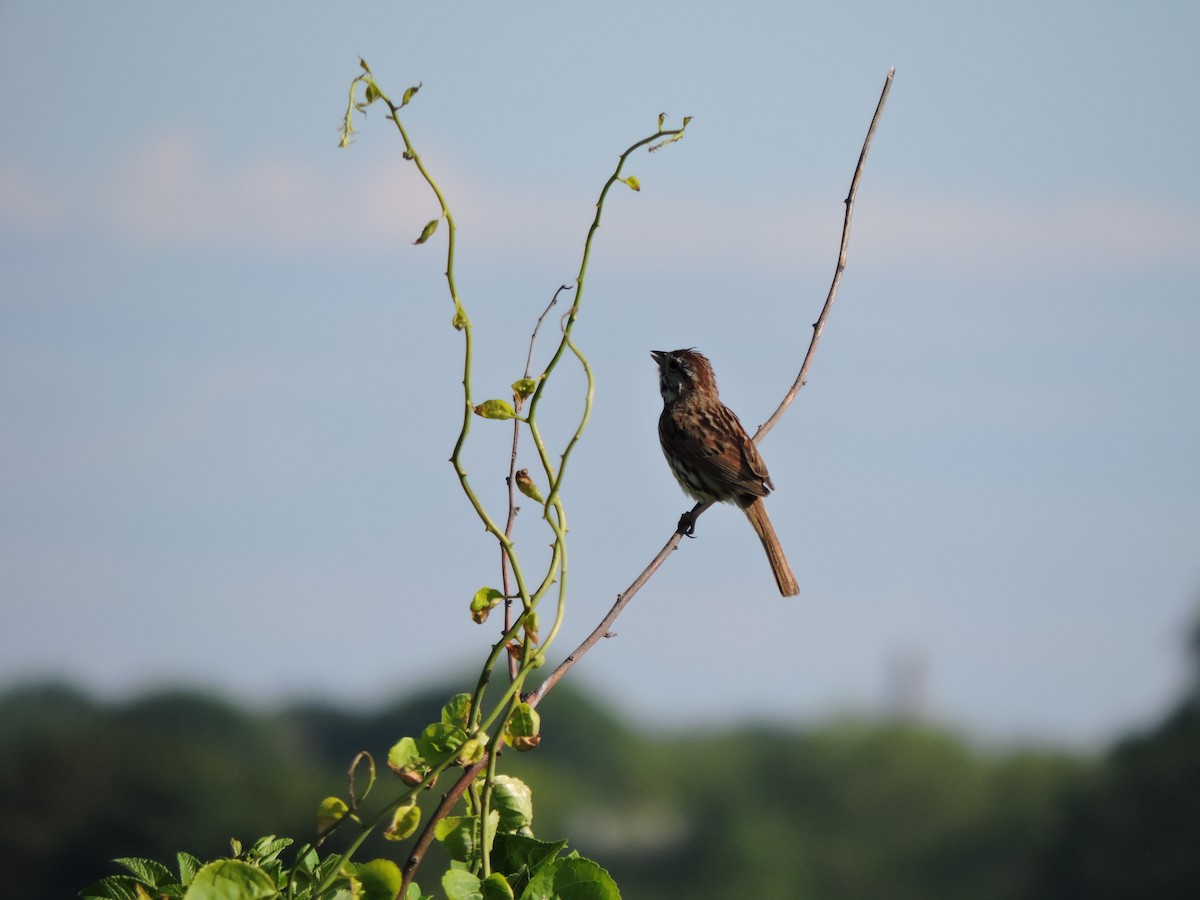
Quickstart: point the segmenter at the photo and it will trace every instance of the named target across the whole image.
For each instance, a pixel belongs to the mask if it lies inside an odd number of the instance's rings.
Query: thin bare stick
[[[818,319],[813,325],[813,334],[797,378],[773,414],[756,431],[753,440],[757,443],[775,426],[806,381],[809,368],[824,328],[828,314],[837,293],[846,263],[854,203],[867,155],[893,81],[895,70],[892,66],[889,70],[855,169],[848,194],[844,202],[845,207],[843,227],[837,263],[830,288]]]
[[[835,273],[821,313],[813,327],[813,334],[797,378],[774,413],[755,433],[754,440],[759,441],[778,421],[805,382],[814,353],[845,269],[853,207],[865,161],[894,78],[894,66],[889,71],[862,147],[846,199],[842,235]],[[599,641],[610,634],[609,628],[633,597],[658,569],[679,544],[683,525],[681,520],[680,526],[650,563],[625,591],[618,596],[614,605],[595,629],[547,678],[540,686],[526,697],[527,702],[535,706],[553,686]],[[692,521],[709,508],[712,503],[698,503],[691,512]]]
[[[517,513],[515,476],[520,432],[520,422],[514,418],[513,427],[513,437],[509,472],[506,481],[508,489],[508,513],[505,530],[505,536],[511,539]],[[573,286],[564,284],[555,291],[547,306],[539,316],[532,331],[523,378],[529,378],[537,338],[543,322],[550,311],[556,304],[560,294],[565,290],[571,290]],[[512,599],[508,554],[501,548],[502,589],[505,597],[503,633],[507,633],[511,627]],[[509,676],[511,681],[516,679],[518,670],[518,660],[510,655],[508,661]],[[525,398],[518,396],[513,399],[519,413]]]

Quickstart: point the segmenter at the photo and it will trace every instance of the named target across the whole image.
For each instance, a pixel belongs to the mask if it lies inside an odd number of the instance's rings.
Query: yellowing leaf
[[[508,401],[500,399],[490,399],[474,407],[474,412],[483,418],[504,420],[514,418],[516,413],[512,406]]]
[[[473,596],[470,606],[470,613],[473,620],[478,624],[484,624],[490,612],[503,598],[503,593],[491,587],[482,587]]]
[[[515,479],[516,485],[522,494],[539,503],[544,502],[542,497],[538,488],[530,476],[527,469],[520,469],[515,474]]]
[[[512,384],[512,388],[515,394],[522,398],[527,398],[534,392],[537,386],[537,380],[529,378],[522,378]]]
[[[318,809],[317,818],[318,831],[323,831],[340,821],[349,811],[349,807],[341,798],[334,796],[329,796],[322,801]]]
[[[399,806],[393,815],[391,823],[384,833],[385,839],[393,841],[402,841],[415,833],[420,821],[420,810],[414,802],[404,806]]]

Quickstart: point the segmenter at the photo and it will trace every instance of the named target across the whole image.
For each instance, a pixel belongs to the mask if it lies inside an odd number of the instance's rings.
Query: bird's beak
[[[661,365],[663,361],[667,354],[667,351],[659,351],[651,351],[650,354],[652,358],[657,364]]]

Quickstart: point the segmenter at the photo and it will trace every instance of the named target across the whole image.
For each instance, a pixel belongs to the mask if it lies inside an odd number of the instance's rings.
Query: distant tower
[[[891,653],[887,663],[885,694],[885,713],[888,718],[908,724],[918,724],[927,720],[929,699],[928,690],[929,664],[926,656],[922,651],[912,648],[906,648]]]

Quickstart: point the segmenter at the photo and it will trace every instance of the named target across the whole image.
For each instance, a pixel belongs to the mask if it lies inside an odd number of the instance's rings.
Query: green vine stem
[[[473,326],[458,293],[454,273],[457,226],[446,198],[417,152],[399,115],[421,86],[409,87],[398,104],[379,88],[366,61],[359,60],[363,72],[352,81],[341,143],[348,146],[353,132],[353,115],[377,101],[384,103],[404,145],[404,158],[412,162],[437,199],[440,216],[427,224],[415,243],[421,244],[430,239],[443,219],[447,230],[446,282],[454,310],[453,327],[463,332],[463,419],[450,459],[464,493],[487,531],[499,542],[505,618],[500,638],[491,648],[471,696],[466,724],[468,736],[485,739],[486,755],[459,778],[426,825],[402,871],[406,885],[411,880],[438,821],[448,814],[454,803],[470,789],[470,808],[477,816],[480,845],[484,847],[496,763],[508,715],[521,701],[521,690],[529,674],[544,662],[546,649],[553,643],[564,620],[568,584],[567,517],[561,498],[562,482],[571,455],[590,421],[595,383],[590,365],[571,337],[581,306],[591,252],[610,190],[619,181],[638,190],[637,178],[621,176],[626,162],[635,151],[648,145],[651,151],[681,138],[690,118],[678,129],[664,129],[661,115],[656,132],[630,145],[619,157],[616,168],[602,187],[587,234],[575,284],[575,300],[560,325],[561,337],[529,395],[514,393],[514,432],[508,480],[508,514],[503,531],[494,521],[473,488],[461,459],[476,409],[472,397]],[[544,577],[531,593],[512,538],[516,507],[513,485],[522,423],[526,426],[548,485],[542,516],[553,534],[552,551]],[[555,466],[539,428],[537,415],[546,383],[568,349],[580,364],[586,377],[583,411]],[[509,683],[485,713],[485,692],[498,659],[520,635],[520,654],[510,653]],[[368,833],[413,796],[419,785],[403,792],[367,824],[342,859],[348,860]],[[543,637],[535,624],[538,605],[552,585],[558,584],[553,624]],[[557,300],[558,292],[539,318],[531,338],[524,378],[530,379],[534,347],[543,320]],[[421,782],[425,786],[451,762],[445,760]],[[319,842],[347,819],[346,815],[321,834]],[[521,612],[511,617],[512,600],[520,600]],[[489,871],[486,857],[479,862],[485,878]],[[481,771],[485,772],[481,785],[470,788]],[[520,415],[525,400],[529,403],[525,416]]]

